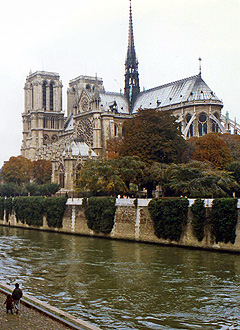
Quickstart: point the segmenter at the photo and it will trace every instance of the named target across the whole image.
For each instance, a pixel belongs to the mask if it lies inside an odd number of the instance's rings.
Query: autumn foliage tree
[[[107,141],[106,154],[106,158],[109,159],[113,159],[119,157],[119,153],[120,147],[123,141],[122,137],[115,137],[108,140]]]
[[[231,152],[230,152],[226,143],[221,139],[217,133],[210,133],[196,139],[194,139],[194,151],[192,155],[192,159],[195,160],[204,162],[205,161],[209,161],[215,165],[217,169],[225,169],[227,166],[232,160]]]
[[[180,127],[176,120],[176,118],[167,112],[162,111],[162,112],[155,109],[149,109],[145,110],[139,110],[135,116],[124,123],[124,136],[122,145],[120,147],[120,156],[139,156],[144,161],[148,163],[157,162],[165,163],[180,162],[182,159],[182,155],[186,145],[185,141],[181,135]]]
[[[46,161],[48,160],[40,159],[42,160],[33,161],[33,165],[32,172],[34,180],[37,184],[44,184],[51,181],[52,170],[52,166],[51,161]]]
[[[22,183],[25,183],[30,181],[32,174],[32,161],[22,156],[18,156],[16,157],[12,156],[7,162],[5,162],[2,168],[1,174],[4,181],[5,182],[11,182],[15,183],[19,185]]]

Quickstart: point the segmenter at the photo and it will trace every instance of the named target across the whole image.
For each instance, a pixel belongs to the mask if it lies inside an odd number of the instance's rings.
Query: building
[[[200,63],[199,74],[147,90],[140,91],[138,64],[135,48],[134,41],[131,0],[130,0],[129,29],[127,55],[125,63],[125,84],[124,93],[114,93],[105,91],[102,79],[98,77],[80,76],[70,81],[67,93],[67,117],[65,117],[62,107],[62,84],[59,74],[51,72],[39,71],[30,74],[26,79],[25,88],[25,110],[22,115],[23,121],[23,140],[21,150],[22,155],[32,160],[43,159],[51,160],[53,165],[52,181],[60,183],[62,188],[66,190],[73,190],[75,181],[85,160],[90,157],[104,156],[106,151],[106,143],[109,138],[123,136],[123,122],[133,116],[140,109],[154,108],[160,111],[171,111],[181,124],[183,136],[187,139],[193,136],[201,136],[210,132],[224,132],[234,123],[225,118],[225,127],[222,121],[223,117],[221,113],[223,103],[213,92],[204,81],[201,74],[201,61]]]

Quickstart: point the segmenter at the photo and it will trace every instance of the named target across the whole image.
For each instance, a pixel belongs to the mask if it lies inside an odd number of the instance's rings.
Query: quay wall
[[[63,224],[62,228],[52,228],[48,227],[45,216],[43,220],[43,226],[30,226],[19,221],[17,222],[15,215],[13,214],[9,217],[9,221],[4,220],[0,220],[0,225],[47,231],[50,231],[88,236],[141,242],[186,247],[224,251],[240,253],[240,199],[238,202],[238,221],[236,229],[236,239],[234,244],[228,243],[227,244],[220,242],[216,244],[211,234],[211,223],[207,223],[205,226],[205,233],[204,238],[200,243],[193,234],[191,224],[192,214],[189,208],[187,224],[183,226],[182,236],[178,242],[169,240],[159,239],[154,233],[154,229],[152,220],[148,211],[148,204],[151,199],[138,199],[138,203],[137,208],[134,204],[134,199],[116,199],[116,211],[113,230],[108,234],[97,233],[87,227],[87,223],[82,206],[82,198],[74,199],[68,199],[65,213],[63,219]],[[211,207],[212,200],[206,199],[205,204],[207,208]],[[192,205],[194,201],[189,199],[189,207]]]

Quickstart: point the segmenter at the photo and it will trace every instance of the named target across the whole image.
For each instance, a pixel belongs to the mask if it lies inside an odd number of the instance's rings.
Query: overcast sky
[[[63,104],[66,111],[66,90],[70,80],[80,75],[97,75],[103,78],[105,89],[109,91],[118,91],[124,87],[124,65],[127,48],[129,10],[129,0],[43,0],[39,2],[27,0],[16,2],[5,1],[1,6],[0,28],[1,32],[0,75],[0,166],[11,156],[19,156],[22,138],[22,123],[21,114],[24,109],[24,86],[26,78],[30,71],[44,70],[59,73],[63,83]],[[224,103],[223,113],[229,111],[231,120],[236,117],[240,124],[240,106],[239,102],[240,86],[240,0],[150,0],[132,0],[135,47],[139,62],[140,83],[141,87],[149,88],[198,74],[198,58],[202,57],[202,77],[209,86]]]

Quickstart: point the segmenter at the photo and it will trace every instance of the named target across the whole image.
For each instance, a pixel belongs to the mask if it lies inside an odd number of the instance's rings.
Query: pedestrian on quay
[[[23,293],[22,295],[22,291],[19,287],[19,285],[17,282],[15,285],[15,288],[12,293],[12,298],[14,302],[14,310],[16,313],[17,315],[20,310],[20,298],[21,300]]]
[[[10,294],[8,294],[5,302],[3,303],[6,304],[6,312],[7,314],[9,310],[11,313],[12,315],[13,313],[13,300]]]

